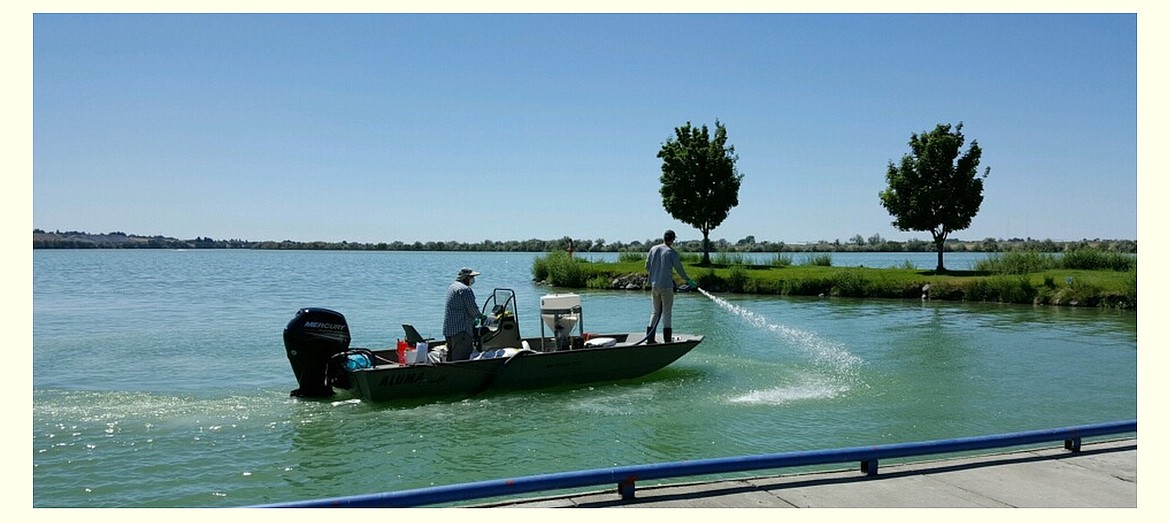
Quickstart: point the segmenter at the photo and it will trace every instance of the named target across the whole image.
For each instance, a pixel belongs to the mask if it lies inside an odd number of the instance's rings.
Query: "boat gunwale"
[[[343,389],[365,401],[380,403],[435,397],[465,397],[492,389],[507,390],[545,388],[564,384],[580,384],[635,379],[659,371],[686,355],[704,340],[703,335],[677,334],[672,341],[647,344],[640,342],[625,342],[603,347],[585,347],[561,350],[520,352],[508,357],[487,358],[449,362],[433,362],[405,365],[392,363],[345,371],[350,380],[350,387]],[[496,383],[504,373],[514,359],[535,363],[534,358],[546,363],[551,359],[571,358],[586,355],[590,358],[621,358],[612,354],[636,352],[640,354],[665,349],[678,353],[662,362],[656,362],[643,372],[608,379],[602,378],[578,380],[563,376],[529,382],[506,379],[501,383]],[[418,381],[426,382],[429,376],[444,379],[451,377],[467,380],[466,384],[448,391],[393,397],[385,397],[373,390],[383,385],[372,385],[378,380],[386,380],[390,375],[417,373]],[[636,338],[635,334],[596,335],[596,337],[613,337],[625,340]],[[477,382],[474,378],[466,378],[471,373],[483,373],[483,380]],[[350,349],[387,353],[393,350]],[[540,340],[531,338],[524,341]]]

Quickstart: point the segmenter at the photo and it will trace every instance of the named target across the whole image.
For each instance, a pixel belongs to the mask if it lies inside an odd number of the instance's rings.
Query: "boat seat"
[[[414,345],[420,342],[426,342],[428,343],[435,338],[423,338],[421,334],[417,330],[417,329],[410,324],[402,324],[405,334],[405,339],[409,344]]]
[[[490,328],[480,327],[480,338],[481,350],[497,349],[502,348],[518,348],[522,346],[522,341],[520,337],[519,328],[516,319],[513,315],[502,315],[494,326]]]

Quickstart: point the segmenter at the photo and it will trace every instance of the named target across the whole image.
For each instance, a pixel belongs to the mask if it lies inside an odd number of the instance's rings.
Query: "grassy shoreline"
[[[979,302],[1137,309],[1136,258],[1128,265],[1118,264],[1113,256],[1102,256],[1101,262],[1083,263],[1084,258],[1071,257],[1065,266],[1056,260],[1027,254],[995,258],[971,271],[948,271],[943,273],[906,267],[899,268],[833,267],[820,259],[817,264],[797,265],[781,262],[768,265],[750,265],[739,263],[715,263],[702,267],[695,256],[684,256],[684,265],[688,273],[702,288],[717,292],[788,296],[821,296],[921,300],[927,285],[929,299]],[[629,256],[615,262],[597,262],[578,259],[554,252],[533,261],[533,279],[566,288],[622,289],[645,290],[644,261]]]

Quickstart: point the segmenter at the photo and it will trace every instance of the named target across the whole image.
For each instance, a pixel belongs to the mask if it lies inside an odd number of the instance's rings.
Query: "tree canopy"
[[[911,135],[909,143],[912,152],[904,155],[898,165],[889,161],[886,177],[889,186],[879,194],[882,204],[895,219],[891,224],[903,231],[930,231],[938,255],[937,271],[945,271],[943,259],[944,243],[950,233],[968,228],[983,202],[983,182],[990,172],[989,167],[979,176],[978,169],[982,151],[974,139],[965,153],[960,153],[965,140],[961,121],[953,130],[949,124],[940,124],[932,131]]]
[[[714,138],[710,134],[706,125],[694,128],[689,121],[684,126],[675,128],[675,136],[664,143],[657,156],[663,160],[660,180],[662,184],[660,192],[665,210],[673,217],[700,230],[703,235],[703,264],[710,264],[710,232],[721,224],[729,215],[730,209],[738,205],[738,193],[743,175],[738,173],[735,164],[738,159],[733,146],[727,145],[726,127],[716,120]]]

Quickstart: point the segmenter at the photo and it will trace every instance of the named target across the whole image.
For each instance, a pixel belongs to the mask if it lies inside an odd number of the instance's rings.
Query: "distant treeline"
[[[404,242],[400,241],[371,243],[342,242],[254,241],[237,239],[219,240],[201,237],[185,240],[160,236],[141,236],[117,232],[97,234],[75,231],[48,231],[33,229],[33,249],[230,249],[309,250],[401,251],[541,252],[566,251],[571,247],[576,252],[619,252],[644,251],[661,239],[627,242],[563,238],[549,240],[536,239],[503,241],[459,242],[452,241]],[[711,241],[712,252],[934,252],[933,242],[915,239],[902,242],[884,239],[876,234],[867,238],[857,235],[845,242],[839,240],[796,244],[781,242],[757,241],[752,235],[732,243],[723,239]],[[1000,252],[1023,251],[1054,252],[1086,248],[1116,252],[1137,253],[1135,240],[1101,240],[1060,241],[1013,238],[1008,240],[988,238],[980,241],[947,240],[946,250],[952,252]],[[702,252],[702,240],[679,240],[673,246],[683,252]]]

